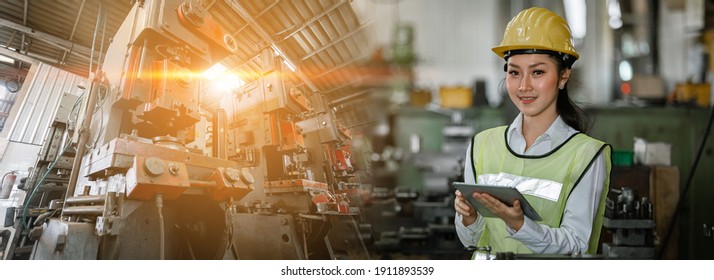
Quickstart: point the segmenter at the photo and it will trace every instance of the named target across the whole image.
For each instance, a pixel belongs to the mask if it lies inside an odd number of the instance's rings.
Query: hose
[[[32,201],[32,199],[46,177],[49,173],[54,167],[57,163],[61,157],[71,145],[71,140],[66,142],[67,143],[60,154],[55,159],[50,165],[45,173],[32,190],[29,197],[26,201],[23,206],[22,218],[25,223],[26,228],[30,227],[29,221],[26,221],[26,217],[28,204]],[[71,117],[72,113],[81,102],[83,98],[85,93],[83,92],[75,102],[68,116],[68,123],[73,122]],[[76,122],[77,116],[74,121]]]

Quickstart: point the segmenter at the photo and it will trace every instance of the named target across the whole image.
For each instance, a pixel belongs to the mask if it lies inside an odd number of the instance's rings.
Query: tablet
[[[535,221],[541,221],[542,219],[532,206],[528,202],[522,194],[514,187],[471,184],[460,182],[454,182],[453,184],[463,195],[467,200],[476,210],[481,216],[490,217],[498,217],[487,208],[472,197],[473,192],[486,193],[498,199],[505,204],[512,207],[512,202],[516,199],[520,201],[521,207],[525,215]]]

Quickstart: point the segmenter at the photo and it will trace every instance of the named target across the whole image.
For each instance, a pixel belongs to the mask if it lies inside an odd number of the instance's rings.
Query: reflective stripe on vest
[[[567,199],[574,188],[590,166],[600,154],[604,153],[606,165],[606,178],[589,242],[588,254],[596,254],[605,209],[604,205],[609,187],[609,177],[611,166],[610,155],[611,146],[581,133],[575,134],[558,147],[543,156],[527,156],[515,154],[506,144],[507,127],[503,126],[484,131],[476,135],[472,143],[472,157],[475,177],[480,184],[511,186],[518,188],[543,219],[539,224],[544,224],[554,229],[560,226]],[[497,218],[478,217],[485,219],[485,229],[478,242],[479,246],[490,245],[493,252],[533,253],[524,243],[510,237],[502,220]]]

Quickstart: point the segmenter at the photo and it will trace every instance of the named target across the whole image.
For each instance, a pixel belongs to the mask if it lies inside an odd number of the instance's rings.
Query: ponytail
[[[563,89],[559,89],[556,104],[556,109],[562,120],[568,125],[581,132],[586,133],[588,120],[585,111],[576,104],[570,97],[568,93],[567,81]],[[558,56],[550,55],[553,60],[555,61],[558,66],[558,71],[559,75],[567,69],[571,68],[572,64],[565,61]]]

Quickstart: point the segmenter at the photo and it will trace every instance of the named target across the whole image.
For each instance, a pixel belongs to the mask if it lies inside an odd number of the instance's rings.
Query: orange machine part
[[[203,19],[203,24],[199,26],[193,24],[185,18],[187,17],[183,14],[183,10],[179,7],[177,10],[179,19],[182,24],[188,28],[196,30],[200,34],[206,38],[212,41],[216,44],[220,46],[226,47],[223,38],[225,31],[217,22],[212,19],[210,15],[206,15]]]
[[[281,147],[282,150],[289,150],[296,149],[300,146],[304,146],[304,138],[294,123],[286,120],[282,119],[278,113],[269,114],[271,131],[272,143]]]

